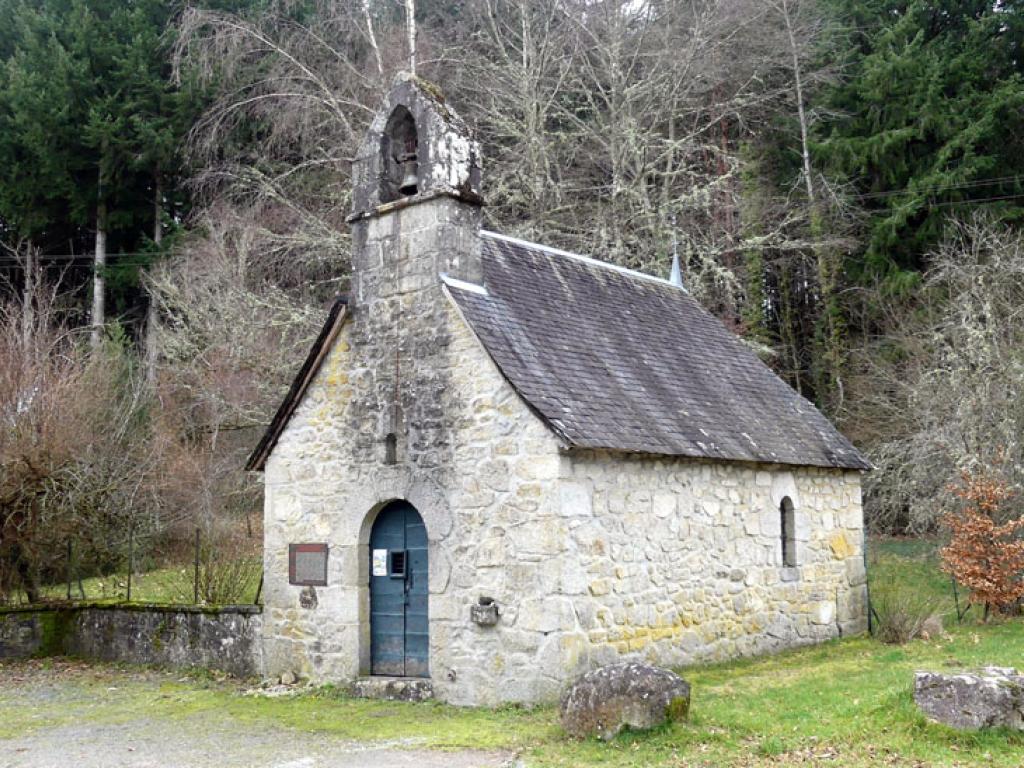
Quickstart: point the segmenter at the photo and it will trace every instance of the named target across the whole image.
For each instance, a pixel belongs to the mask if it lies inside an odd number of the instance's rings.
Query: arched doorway
[[[406,501],[394,501],[382,509],[373,524],[369,541],[370,591],[371,675],[429,677],[428,572],[428,543],[425,525],[417,510]]]

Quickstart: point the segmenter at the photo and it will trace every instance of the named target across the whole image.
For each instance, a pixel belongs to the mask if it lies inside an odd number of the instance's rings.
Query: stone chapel
[[[372,123],[353,166],[353,258],[350,294],[338,301],[247,467],[265,473],[263,665],[267,676],[289,671],[320,682],[415,681],[418,693],[469,706],[550,701],[577,675],[601,665],[634,658],[672,667],[761,653],[863,631],[867,618],[860,475],[871,465],[821,414],[766,367],[744,343],[698,305],[680,283],[481,229],[482,177],[478,144],[436,88],[412,76],[399,76]]]

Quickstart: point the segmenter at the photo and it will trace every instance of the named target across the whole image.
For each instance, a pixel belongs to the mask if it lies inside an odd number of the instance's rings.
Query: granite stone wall
[[[579,626],[572,643],[595,666],[633,657],[672,666],[751,655],[861,632],[866,629],[866,575],[864,570],[860,473],[839,470],[640,457],[591,452],[574,455],[561,482],[562,514],[570,521],[569,556],[580,563],[586,594],[572,597]],[[780,504],[787,496],[794,503],[796,567],[783,566]]]
[[[58,612],[33,609],[8,608],[0,610],[0,660],[28,658],[58,652],[62,649],[64,617]]]
[[[146,606],[85,605],[37,609],[0,611],[0,660],[66,654],[100,660],[182,667],[195,667],[220,670],[242,677],[259,675],[261,671],[260,610],[259,606],[233,606],[216,609],[187,606]]]
[[[191,667],[223,671],[240,677],[257,676],[261,674],[261,615],[259,606],[237,606],[212,609],[201,607],[104,606],[76,611],[72,630],[65,639],[64,648],[67,653],[84,658],[185,668]]]

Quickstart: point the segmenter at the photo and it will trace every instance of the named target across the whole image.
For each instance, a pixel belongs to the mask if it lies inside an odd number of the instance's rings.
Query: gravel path
[[[513,755],[489,752],[417,749],[415,741],[359,743],[323,734],[308,733],[258,722],[239,721],[224,713],[207,711],[171,717],[136,712],[140,691],[158,697],[162,682],[180,681],[180,676],[148,670],[120,670],[61,661],[53,663],[0,664],[0,768],[303,768],[500,768],[516,765]],[[4,720],[25,724],[18,734],[3,730]],[[89,722],[90,712],[96,713],[96,722]]]

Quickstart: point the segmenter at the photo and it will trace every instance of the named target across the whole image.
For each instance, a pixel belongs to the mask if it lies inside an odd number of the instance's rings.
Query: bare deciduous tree
[[[688,287],[724,318],[739,322],[748,265],[745,252],[807,252],[811,262],[814,237],[806,231],[810,206],[784,199],[758,211],[757,227],[746,224],[740,202],[746,168],[741,150],[761,126],[798,103],[805,128],[812,118],[802,107],[805,89],[822,81],[823,72],[810,64],[815,36],[822,27],[808,1],[787,0],[786,8],[760,2],[574,2],[570,0],[474,0],[467,11],[479,33],[450,43],[459,65],[445,75],[449,92],[480,131],[487,160],[487,213],[492,225],[644,270],[667,273],[673,243],[678,243],[686,259]],[[816,270],[804,273],[817,286]]]
[[[1024,303],[1024,237],[980,217],[952,224],[948,238],[932,259],[932,268],[916,302],[889,308],[890,323],[856,358],[858,422],[885,425],[885,433],[866,436],[879,447],[871,454],[879,470],[868,475],[866,504],[870,522],[879,529],[920,531],[930,529],[952,503],[947,489],[963,472],[1001,470],[1011,489],[1019,489],[1024,478],[1024,408],[1019,393],[1024,390],[1024,328],[1020,313]]]
[[[204,236],[187,241],[178,254],[155,270],[147,280],[159,320],[152,336],[161,353],[155,390],[163,405],[163,430],[183,445],[184,474],[195,479],[187,505],[206,528],[220,520],[244,518],[245,529],[252,531],[259,507],[258,487],[243,471],[246,458],[275,409],[324,316],[317,285],[305,279],[309,274],[284,260],[272,219],[281,209],[259,209],[241,213],[225,206],[211,209],[200,222]],[[276,222],[284,230],[288,224]]]

